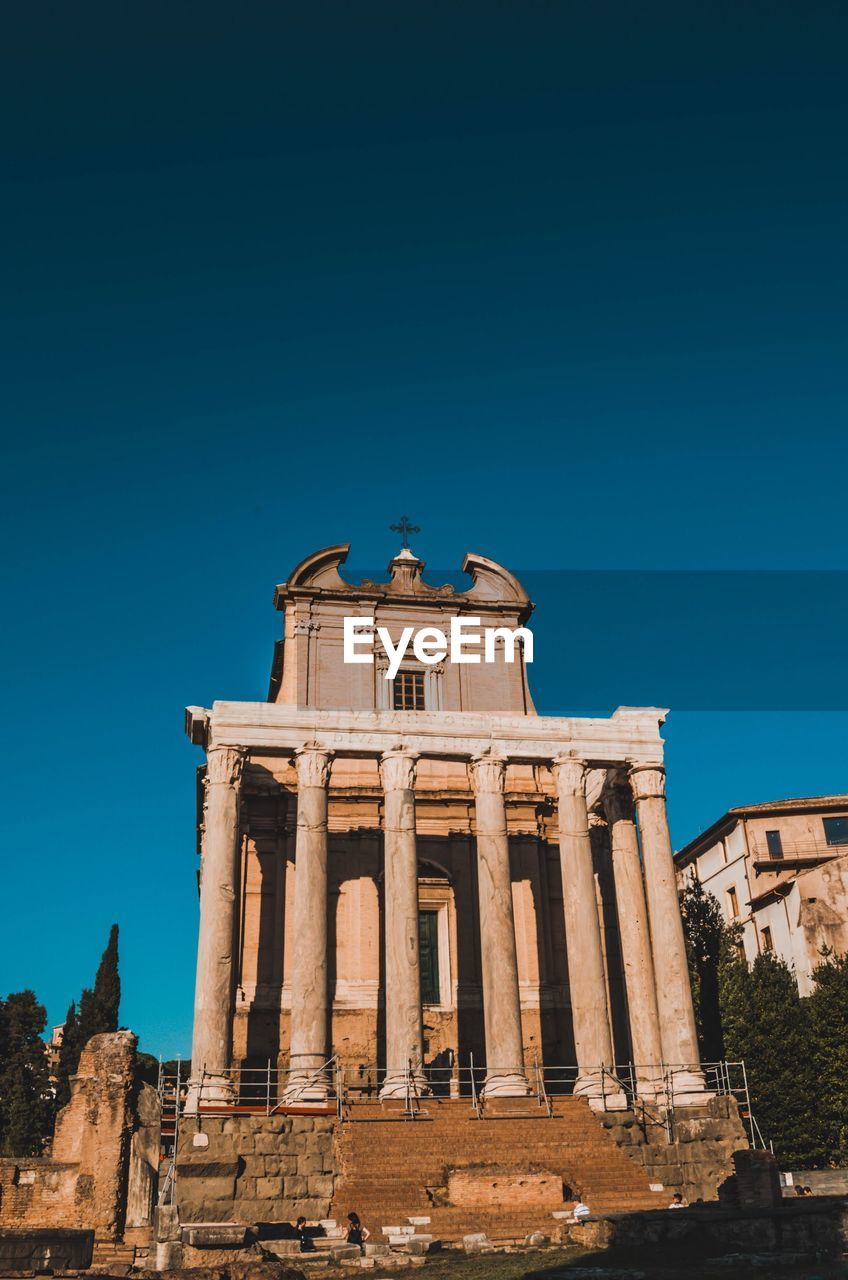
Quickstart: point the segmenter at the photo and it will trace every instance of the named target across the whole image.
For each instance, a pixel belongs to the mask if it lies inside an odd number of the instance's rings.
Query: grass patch
[[[429,1257],[424,1268],[386,1266],[362,1273],[378,1280],[412,1280],[412,1275],[420,1275],[424,1280],[567,1280],[570,1272],[576,1273],[575,1280],[582,1270],[618,1273],[640,1273],[649,1280],[801,1280],[848,1280],[848,1265],[839,1262],[790,1264],[783,1266],[777,1263],[720,1265],[716,1260],[680,1250],[634,1249],[625,1251],[612,1249],[602,1251],[563,1246],[548,1249],[473,1255],[466,1255],[458,1250],[446,1250]]]

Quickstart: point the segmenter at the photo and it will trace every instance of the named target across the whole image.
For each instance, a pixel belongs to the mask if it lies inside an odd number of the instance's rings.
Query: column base
[[[282,1103],[288,1107],[301,1105],[308,1106],[327,1102],[330,1092],[330,1082],[326,1069],[326,1060],[323,1055],[298,1054],[298,1066],[290,1069],[282,1091]]]
[[[682,1067],[680,1068],[670,1068],[668,1072],[668,1096],[670,1104],[674,1107],[683,1107],[704,1105],[713,1095],[712,1091],[707,1089],[703,1072],[697,1068]]]
[[[498,1097],[526,1097],[530,1095],[531,1090],[527,1079],[521,1071],[493,1071],[487,1074],[480,1096],[483,1100]]]
[[[300,1079],[290,1079],[283,1092],[282,1101],[286,1107],[296,1107],[300,1105],[306,1107],[325,1102],[329,1099],[329,1083],[326,1078],[306,1076]]]
[[[223,1074],[217,1075],[207,1074],[200,1080],[189,1080],[184,1109],[184,1114],[197,1114],[201,1107],[219,1105],[232,1106],[236,1099],[236,1092],[232,1080]]]
[[[431,1094],[431,1089],[423,1073],[414,1072],[411,1077],[403,1072],[390,1072],[385,1078],[379,1092],[379,1100],[390,1099],[405,1099],[410,1096],[415,1097],[424,1097]]]
[[[616,1087],[614,1082],[604,1077],[600,1069],[580,1072],[574,1086],[574,1096],[584,1098],[593,1110],[604,1111],[626,1110],[629,1105],[624,1091]]]

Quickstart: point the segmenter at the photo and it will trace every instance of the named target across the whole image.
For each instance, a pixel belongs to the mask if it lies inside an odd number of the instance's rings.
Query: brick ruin
[[[73,1229],[92,1232],[95,1257],[105,1260],[119,1253],[123,1245],[131,1258],[136,1244],[146,1246],[152,1225],[159,1160],[159,1106],[156,1091],[136,1079],[136,1037],[129,1031],[94,1036],[83,1049],[76,1075],[71,1080],[71,1100],[58,1114],[50,1156],[38,1158],[0,1158],[0,1228],[6,1230]]]

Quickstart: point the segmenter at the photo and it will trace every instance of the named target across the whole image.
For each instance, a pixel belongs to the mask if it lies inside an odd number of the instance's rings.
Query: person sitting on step
[[[589,1217],[591,1213],[589,1206],[583,1202],[579,1191],[574,1190],[575,1203],[572,1212],[572,1216],[575,1221],[580,1221]]]
[[[312,1236],[307,1227],[304,1215],[297,1218],[296,1227],[296,1233],[300,1243],[300,1252],[311,1252],[316,1251]]]

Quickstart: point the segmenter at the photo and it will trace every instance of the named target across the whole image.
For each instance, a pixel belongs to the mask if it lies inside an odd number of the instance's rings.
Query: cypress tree
[[[826,1163],[836,1166],[848,1165],[848,957],[837,958],[827,955],[813,973],[814,989],[808,1001],[823,1159]]]
[[[0,1048],[0,1155],[11,1157],[40,1155],[50,1126],[52,1108],[47,1059],[42,1036],[46,1021],[46,1011],[30,990],[10,994],[2,1003]]]
[[[118,1025],[121,988],[118,966],[118,924],[113,924],[110,930],[109,939],[98,968],[93,991],[94,1017],[97,1024],[97,1033],[117,1031]]]
[[[697,877],[692,877],[687,882],[681,896],[681,907],[701,1060],[707,1062],[721,1061],[725,1055],[719,999],[719,972],[722,956],[731,941],[718,901],[701,883]]]
[[[120,981],[118,969],[118,926],[114,923],[110,930],[109,939],[99,964],[93,989],[83,988],[78,1006],[74,1003],[70,1006],[66,1019],[59,1059],[55,1102],[58,1109],[70,1100],[70,1079],[77,1071],[82,1050],[92,1035],[117,1031],[120,999]]]
[[[76,1073],[81,1049],[80,1030],[77,1015],[76,1002],[72,1001],[65,1018],[56,1074],[55,1099],[55,1108],[59,1109],[67,1104],[70,1099],[70,1077]]]

